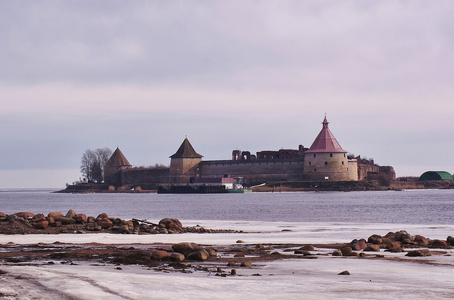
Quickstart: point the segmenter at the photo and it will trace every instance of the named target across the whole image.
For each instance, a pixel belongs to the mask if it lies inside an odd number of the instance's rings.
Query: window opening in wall
[[[328,165],[328,162],[325,162],[325,165]]]
[[[333,157],[333,155],[334,154],[330,153],[330,157]]]
[[[344,165],[344,161],[342,161],[342,165]]]
[[[314,171],[317,171],[316,167],[315,169],[314,167]]]
[[[346,154],[344,152],[344,157],[346,157]]]
[[[311,165],[311,162],[309,162],[309,165]]]
[[[313,156],[315,159],[316,155],[316,154],[314,154]]]

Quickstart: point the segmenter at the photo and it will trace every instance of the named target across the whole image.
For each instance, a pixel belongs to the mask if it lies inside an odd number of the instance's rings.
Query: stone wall
[[[140,186],[143,188],[147,183],[147,186],[151,186],[153,188],[161,183],[169,183],[169,169],[167,168],[161,169],[133,168],[131,169],[125,170],[119,173],[121,180],[121,185],[127,185]]]
[[[200,177],[231,177],[235,178],[239,177],[243,177],[245,185],[254,185],[264,183],[270,181],[301,181],[304,166],[304,162],[302,158],[296,159],[263,160],[232,160],[210,161],[202,161],[199,165]]]

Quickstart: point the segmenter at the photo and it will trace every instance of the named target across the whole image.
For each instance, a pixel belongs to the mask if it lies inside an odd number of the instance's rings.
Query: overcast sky
[[[230,159],[232,149],[255,151],[285,148],[296,149],[299,144],[309,147],[320,130],[326,112],[330,128],[343,148],[352,153],[374,159],[378,164],[394,166],[398,176],[418,175],[427,170],[454,171],[453,149],[454,109],[454,1],[338,1],[230,1],[26,1],[0,1],[0,188],[17,187],[61,187],[78,179],[81,156],[86,149],[108,147],[114,150],[118,146],[134,166],[148,166],[157,163],[170,164],[170,159],[186,136],[204,159]]]

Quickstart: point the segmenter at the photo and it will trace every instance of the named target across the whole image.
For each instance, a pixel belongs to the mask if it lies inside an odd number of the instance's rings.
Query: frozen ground
[[[92,265],[80,262],[76,265],[39,263],[34,265],[1,265],[0,270],[8,272],[0,276],[0,294],[6,299],[40,299],[50,297],[61,299],[106,299],[241,299],[247,297],[257,297],[264,299],[454,299],[454,252],[450,250],[445,254],[420,259],[429,263],[405,262],[325,256],[315,259],[301,259],[276,261],[260,264],[251,269],[237,269],[237,276],[220,277],[204,272],[195,272],[190,274],[157,272],[140,266],[122,266],[122,271],[113,265]],[[104,234],[0,236],[0,244],[11,242],[20,244],[61,242],[76,243],[98,242],[107,244],[158,243],[173,243],[187,241],[211,245],[221,245],[234,244],[238,238],[248,243],[321,243],[348,242],[355,238],[366,238],[372,234],[384,235],[389,231],[406,230],[411,234],[420,234],[433,239],[437,238],[444,239],[449,235],[454,235],[454,225],[431,226],[417,225],[321,223],[291,223],[215,221],[205,221],[201,222],[183,221],[184,226],[200,225],[206,228],[243,230],[250,233],[226,234],[134,235],[110,235]],[[351,276],[340,276],[336,274],[344,270],[350,271]],[[403,254],[385,254],[404,258]],[[293,231],[281,231],[289,228]]]

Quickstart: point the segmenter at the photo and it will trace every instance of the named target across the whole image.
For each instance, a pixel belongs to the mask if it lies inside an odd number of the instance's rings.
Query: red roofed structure
[[[329,122],[327,120],[326,115],[325,117],[322,129],[314,141],[310,148],[306,153],[318,153],[322,152],[339,153],[347,153],[340,145],[330,130],[328,126]]]

